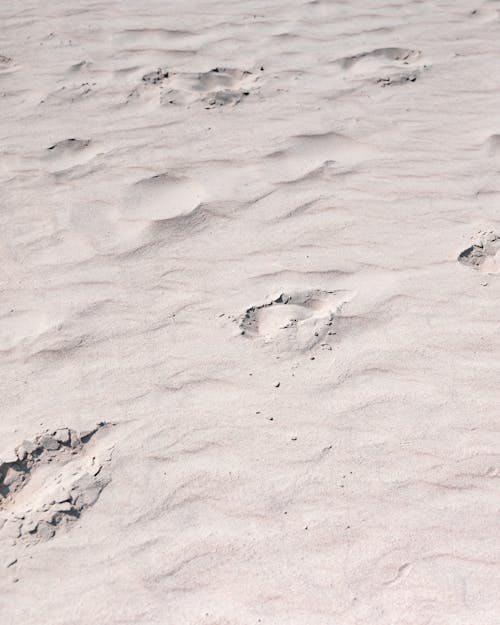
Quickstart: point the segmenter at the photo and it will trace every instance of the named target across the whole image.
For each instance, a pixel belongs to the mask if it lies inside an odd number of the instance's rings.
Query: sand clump
[[[458,258],[459,262],[482,273],[500,273],[500,236],[493,231],[481,232],[475,236],[472,245],[461,253]]]
[[[0,542],[14,544],[18,542],[31,543],[52,538],[61,527],[66,527],[81,516],[84,510],[93,505],[111,478],[108,469],[111,449],[95,449],[95,436],[110,427],[102,422],[93,429],[79,433],[68,428],[62,428],[39,435],[33,441],[24,441],[5,459],[0,462]]]

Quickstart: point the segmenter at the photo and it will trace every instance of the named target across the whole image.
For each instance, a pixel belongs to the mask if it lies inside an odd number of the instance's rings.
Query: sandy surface
[[[0,622],[4,625],[313,625],[498,625],[500,616],[500,422],[499,418],[500,164],[500,3],[457,0],[387,2],[369,0],[163,1],[8,0],[0,4],[0,243],[1,265],[0,336]]]

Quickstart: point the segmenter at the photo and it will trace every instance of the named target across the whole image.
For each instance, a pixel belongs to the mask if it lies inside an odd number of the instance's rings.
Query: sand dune
[[[498,625],[500,573],[498,530],[499,421],[500,155],[499,87],[500,7],[496,1],[270,1],[160,0],[94,2],[13,0],[0,5],[0,178],[0,253],[2,258],[0,332],[2,417],[0,435],[0,624],[5,625],[245,625],[253,623],[288,625]]]

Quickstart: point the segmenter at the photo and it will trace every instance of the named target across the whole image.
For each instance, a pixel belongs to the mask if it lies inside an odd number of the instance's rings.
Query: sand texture
[[[0,5],[0,397],[0,625],[496,625],[500,624],[500,8],[498,0],[184,0],[4,0]]]

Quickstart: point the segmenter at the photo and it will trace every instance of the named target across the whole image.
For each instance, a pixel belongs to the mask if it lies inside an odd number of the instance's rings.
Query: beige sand
[[[500,618],[500,421],[499,417],[500,167],[500,3],[493,1],[269,0],[5,1],[0,4],[0,126],[1,226],[0,625],[498,625]]]

